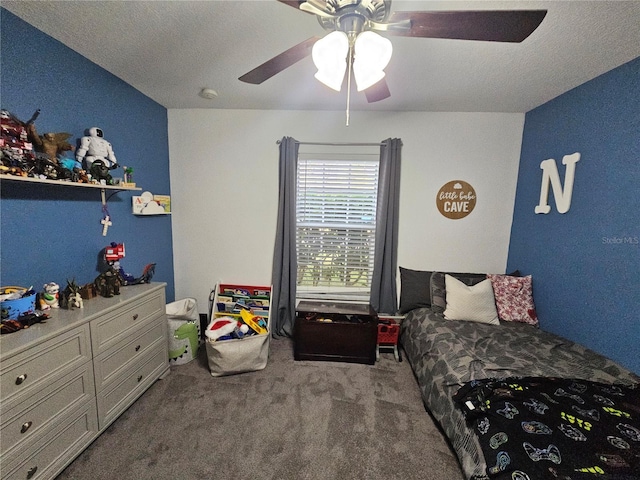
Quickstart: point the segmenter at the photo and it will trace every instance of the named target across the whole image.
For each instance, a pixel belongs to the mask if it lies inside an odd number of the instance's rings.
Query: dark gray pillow
[[[399,266],[401,281],[401,290],[399,312],[403,315],[414,309],[431,306],[431,293],[430,280],[433,272],[429,271],[418,271],[405,268]]]
[[[482,273],[464,273],[442,272],[433,272],[430,280],[431,298],[431,309],[435,312],[443,313],[446,308],[446,297],[445,274],[451,275],[463,283],[468,286],[473,286],[486,279],[486,274]]]

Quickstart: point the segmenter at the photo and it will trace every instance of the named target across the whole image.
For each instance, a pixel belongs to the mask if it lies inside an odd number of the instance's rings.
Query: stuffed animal
[[[219,317],[211,321],[207,327],[205,335],[212,341],[235,338],[240,338],[246,334],[249,329],[247,325],[230,317]]]

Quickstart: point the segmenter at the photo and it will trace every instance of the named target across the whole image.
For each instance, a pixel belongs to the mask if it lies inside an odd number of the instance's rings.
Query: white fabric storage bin
[[[210,294],[209,319],[205,342],[208,363],[211,375],[215,377],[242,373],[264,369],[268,361],[271,331],[270,310],[270,304],[271,286],[264,286],[231,284],[219,282]],[[253,327],[251,330],[260,333],[245,335],[241,338],[222,339],[209,335],[209,329],[216,319],[227,318],[236,319],[240,322],[247,323],[235,309],[236,303],[242,303],[249,307],[253,315],[260,317],[266,321],[266,334],[263,329]]]
[[[200,323],[196,300],[192,298],[186,298],[166,305],[166,311],[169,334],[169,359],[171,365],[180,365],[185,364],[193,360],[197,355],[200,339]]]
[[[208,339],[205,341],[209,368],[211,375],[215,377],[265,369],[268,360],[270,337],[270,331],[267,334],[255,335],[245,337],[240,339],[222,340],[212,341]]]

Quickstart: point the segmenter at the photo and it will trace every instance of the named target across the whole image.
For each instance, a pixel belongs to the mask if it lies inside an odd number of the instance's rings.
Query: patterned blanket
[[[463,412],[454,405],[453,396],[466,382],[479,379],[518,377],[556,377],[582,379],[606,383],[618,383],[628,385],[640,382],[640,378],[614,362],[583,346],[529,325],[510,322],[498,326],[473,322],[445,320],[441,313],[435,313],[426,307],[410,311],[402,323],[400,340],[407,358],[415,373],[425,405],[441,426],[461,462],[463,472],[468,479],[487,479],[487,463],[475,433],[467,424]]]
[[[624,480],[640,479],[640,388],[571,379],[530,377],[495,380],[476,380],[466,383],[453,398],[476,433],[488,464],[487,475],[496,479],[581,479],[592,478]]]

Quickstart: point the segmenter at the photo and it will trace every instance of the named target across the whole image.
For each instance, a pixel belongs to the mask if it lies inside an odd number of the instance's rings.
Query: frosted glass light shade
[[[343,81],[347,65],[346,61],[349,48],[348,36],[344,32],[338,31],[334,31],[316,42],[312,49],[312,59],[318,71],[314,77],[329,87],[340,92]]]
[[[355,42],[355,54],[353,70],[358,92],[359,91],[365,90],[379,81],[386,75],[383,69],[387,66],[391,58],[392,52],[392,45],[389,40],[371,31],[366,31],[359,34]]]

